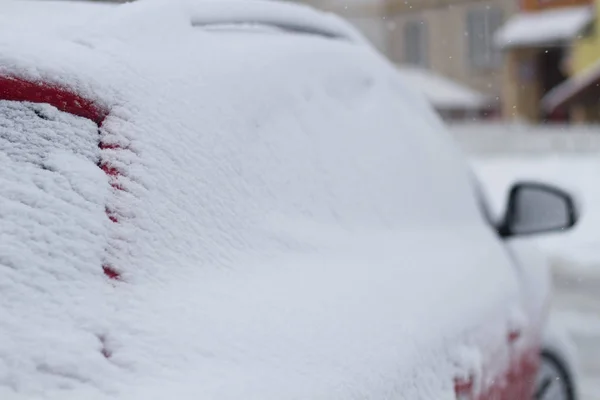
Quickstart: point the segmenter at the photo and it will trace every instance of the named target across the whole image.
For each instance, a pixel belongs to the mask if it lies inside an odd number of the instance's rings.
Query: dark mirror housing
[[[510,189],[505,218],[498,229],[501,236],[506,238],[511,237],[563,231],[571,228],[577,223],[578,215],[575,203],[570,194],[554,186],[532,182],[519,182]]]

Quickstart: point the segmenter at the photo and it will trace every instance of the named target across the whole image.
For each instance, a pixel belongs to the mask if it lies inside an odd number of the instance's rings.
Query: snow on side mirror
[[[522,182],[514,185],[510,190],[506,214],[503,222],[499,228],[500,235],[505,238],[526,235],[563,231],[572,227],[577,223],[578,216],[574,200],[570,194],[553,186],[530,182]]]

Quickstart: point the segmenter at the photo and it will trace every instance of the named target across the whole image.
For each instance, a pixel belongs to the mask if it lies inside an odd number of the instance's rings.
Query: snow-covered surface
[[[495,34],[495,44],[503,48],[552,44],[558,42],[563,42],[571,40],[575,38],[587,24],[593,20],[594,14],[593,9],[587,6],[579,7],[560,8],[536,12],[523,12],[510,18],[502,28]]]
[[[169,2],[139,2],[113,8],[67,40],[51,34],[0,35],[0,73],[67,87],[111,110],[99,132],[106,149],[94,148],[95,127],[45,106],[49,121],[31,113],[38,106],[1,103],[6,115],[24,116],[4,119],[0,134],[11,150],[2,147],[0,201],[20,214],[0,214],[0,399],[179,399],[228,400],[453,398],[453,377],[474,373],[482,377],[481,385],[493,382],[509,365],[508,351],[503,351],[507,326],[531,322],[518,308],[518,283],[504,250],[478,211],[464,160],[425,101],[399,78],[394,67],[366,46],[309,35],[208,31],[191,27],[189,9]],[[95,165],[99,157],[120,173],[110,183]],[[102,273],[103,262],[121,271],[121,281],[109,281]],[[118,223],[109,222],[104,207],[118,214]],[[53,140],[52,131],[73,138]],[[22,147],[26,136],[32,150]]]
[[[399,72],[400,76],[416,89],[422,92],[430,103],[437,109],[446,110],[479,110],[490,104],[490,98],[474,90],[428,70],[414,67],[404,66],[399,66]]]
[[[596,125],[585,126],[551,125],[542,126],[523,123],[462,123],[450,125],[450,129],[465,151],[473,157],[518,156],[579,155],[595,155],[600,153],[600,126]]]
[[[322,13],[301,4],[294,4],[250,2],[243,0],[230,0],[225,2],[217,0],[199,2],[189,1],[185,3],[193,25],[202,26],[224,24],[247,23],[272,25],[299,32],[316,33],[326,36],[349,40],[360,43],[364,41],[362,35],[350,25],[335,15]]]
[[[113,311],[98,298],[111,297],[111,290],[98,279],[98,266],[102,264],[105,250],[107,221],[104,211],[109,190],[108,179],[96,165],[99,155],[97,127],[93,122],[61,113],[46,105],[31,105],[0,101],[0,185],[2,189],[0,196],[0,257],[2,294],[0,301],[0,398],[11,398],[6,388],[34,387],[55,379],[65,385],[85,379],[70,361],[80,356],[79,349],[88,346],[100,347],[100,343],[88,333],[88,329],[97,329],[105,315]],[[107,369],[103,357],[88,357],[87,362],[101,374]],[[38,383],[32,382],[23,374],[24,370],[37,372]],[[59,355],[60,361],[51,355]]]
[[[67,33],[87,24],[115,7],[110,3],[75,1],[54,1],[22,0],[18,1],[0,0],[0,22],[2,29],[11,30],[12,34],[38,34],[43,30],[52,30]]]
[[[553,315],[552,320],[555,326],[565,332],[576,347],[577,367],[580,373],[580,395],[582,400],[600,400],[600,290],[600,270],[589,268],[584,274],[580,268],[570,268],[570,263],[566,262],[559,269],[555,269],[555,294],[553,302]]]

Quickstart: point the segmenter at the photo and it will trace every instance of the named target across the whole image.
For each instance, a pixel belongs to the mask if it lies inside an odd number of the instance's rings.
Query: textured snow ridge
[[[2,134],[0,138],[0,146],[3,150],[3,155],[18,163],[27,163],[43,167],[49,149],[71,153],[89,161],[96,162],[99,156],[97,146],[99,140],[94,123],[85,119],[76,117],[63,113],[48,105],[5,101],[0,101]]]
[[[490,380],[509,364],[508,355],[484,344],[503,342],[508,298],[514,298],[517,286],[509,267],[497,263],[505,254],[478,212],[463,159],[423,98],[398,77],[395,68],[369,48],[352,42],[302,34],[194,29],[180,6],[140,1],[108,10],[73,41],[51,34],[28,37],[0,35],[0,74],[62,87],[110,111],[100,126],[45,105],[0,103],[0,399],[86,399],[319,400],[432,399],[453,398],[453,378],[468,371],[478,372],[492,364],[498,369],[481,374]],[[107,279],[101,266],[114,266],[121,279]],[[473,280],[462,294],[453,289],[465,285],[465,277]]]
[[[101,270],[107,239],[107,220],[104,209],[109,188],[106,177],[96,165],[99,159],[97,126],[92,121],[62,113],[48,105],[0,101],[0,209],[0,284],[1,288],[0,327],[0,388],[9,388],[17,392],[43,389],[49,381],[73,387],[87,383],[90,377],[82,374],[75,360],[83,355],[99,371],[106,371],[106,364],[101,354],[102,316],[108,312],[106,300],[108,293]]]
[[[317,32],[324,35],[361,43],[366,42],[362,35],[350,25],[335,15],[322,13],[300,4],[283,4],[263,2],[249,2],[244,0],[230,1],[204,1],[200,3],[188,0],[185,4],[193,25],[207,25],[242,23],[251,23],[272,25],[300,32]]]

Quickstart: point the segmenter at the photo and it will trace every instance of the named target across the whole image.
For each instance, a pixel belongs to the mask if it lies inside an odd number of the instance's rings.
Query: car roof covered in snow
[[[224,2],[216,0],[205,2],[190,2],[186,4],[193,26],[229,25],[236,24],[254,24],[278,27],[283,29],[303,33],[309,33],[357,42],[364,42],[364,38],[351,26],[331,14],[317,12],[311,8],[295,5],[291,7],[287,4],[276,2],[248,2],[244,0],[228,1]]]
[[[28,0],[12,1],[14,0],[2,0],[0,8],[0,19],[1,25],[0,30],[9,30],[15,33],[23,34],[23,32],[38,32],[45,30],[63,32],[67,32],[92,21],[110,10],[114,5],[109,3],[76,1],[66,1],[50,0],[46,1]]]
[[[432,399],[453,396],[448,380],[463,358],[447,356],[444,342],[460,332],[481,304],[471,301],[493,290],[481,282],[503,282],[488,265],[500,248],[483,241],[467,257],[457,244],[463,230],[483,238],[494,234],[483,225],[471,190],[466,163],[430,107],[398,76],[395,67],[364,43],[348,39],[359,36],[343,20],[298,6],[247,2],[198,5],[145,1],[114,7],[72,35],[0,35],[0,98],[52,105],[1,101],[0,136],[12,149],[0,148],[0,187],[0,260],[0,398],[89,399],[128,399],[157,398],[239,400],[386,398],[400,393],[407,398],[422,398],[424,386]],[[268,23],[287,28],[277,32],[217,31],[193,27],[193,23]],[[465,275],[477,281],[464,297],[455,294]],[[215,17],[226,9],[230,18]]]
[[[307,33],[360,42],[364,41],[363,37],[353,28],[336,17],[303,6],[276,3],[248,2],[243,0],[223,1],[206,0],[201,2],[183,1],[178,5],[187,16],[193,26],[206,27],[218,25],[264,25],[292,31]],[[113,3],[51,0],[47,1],[25,0],[4,0],[0,15],[4,24],[9,24],[4,28],[15,29],[20,27],[26,30],[38,31],[45,28],[60,30],[80,28],[91,23],[118,6]]]

